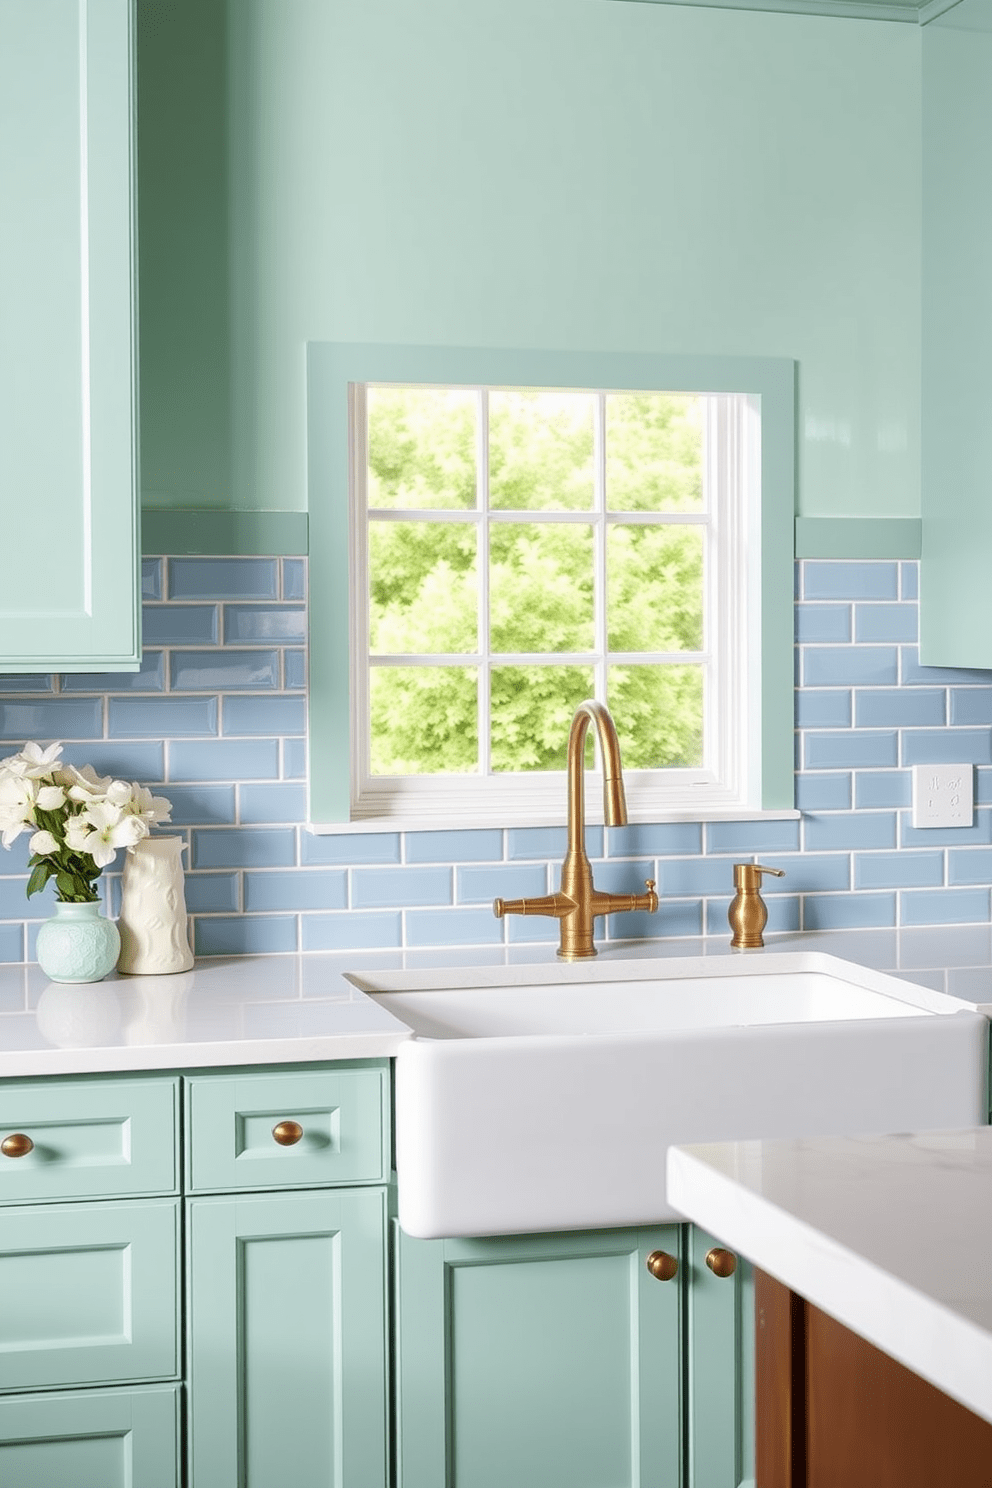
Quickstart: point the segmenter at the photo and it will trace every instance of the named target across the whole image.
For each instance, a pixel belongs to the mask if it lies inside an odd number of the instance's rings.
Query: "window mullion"
[[[715,649],[720,643],[719,630],[723,628],[719,592],[722,575],[719,554],[721,515],[717,493],[723,470],[724,451],[722,401],[712,395],[704,398],[703,479],[703,506],[708,519],[703,534],[703,647],[709,659],[704,667],[703,764],[710,769],[717,767],[720,760],[723,711],[720,691],[722,680],[718,675]]]
[[[356,384],[349,390],[349,422],[351,478],[357,501],[350,533],[352,548],[350,570],[352,590],[350,612],[352,619],[350,738],[351,784],[352,808],[359,799],[371,775],[371,684],[369,658],[370,646],[370,591],[368,505],[368,429],[367,394],[364,385]]]
[[[595,692],[598,699],[606,704],[607,693],[606,534],[606,455],[605,422],[606,394],[601,390],[596,396],[594,436],[594,604],[594,644],[598,657],[595,669]]]
[[[491,774],[491,682],[489,605],[490,601],[489,522],[489,403],[488,390],[480,388],[478,411],[477,470],[477,577],[478,599],[478,644],[481,660],[477,676],[479,765],[480,777],[485,778]]]

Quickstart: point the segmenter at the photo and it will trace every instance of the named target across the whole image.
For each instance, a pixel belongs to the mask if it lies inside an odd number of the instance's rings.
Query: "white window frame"
[[[693,525],[704,529],[704,636],[702,652],[658,654],[610,653],[611,661],[699,663],[706,668],[707,703],[702,769],[625,770],[629,820],[646,821],[751,814],[760,792],[760,642],[753,619],[760,610],[761,496],[761,400],[749,394],[704,392],[704,507],[701,513],[663,514],[665,523]],[[470,387],[480,398],[478,467],[483,488],[474,511],[369,511],[367,503],[367,387],[397,384],[373,379],[349,385],[349,416],[351,705],[350,709],[351,819],[356,824],[389,821],[398,827],[427,828],[442,822],[469,826],[556,824],[565,816],[565,771],[490,775],[372,776],[370,766],[369,630],[368,537],[370,515],[387,520],[453,521],[478,527],[480,635],[486,639],[488,520],[527,521],[528,512],[489,512],[487,499],[485,392],[508,385],[404,382],[409,387]],[[605,533],[608,525],[651,521],[656,514],[604,512],[605,453],[600,436],[606,394],[630,391],[685,392],[686,388],[595,388],[569,390],[594,392],[598,398],[594,509],[578,514],[534,513],[540,522],[579,521],[593,525],[598,594],[605,592]],[[594,651],[575,655],[498,655],[494,664],[592,664],[598,696],[605,701],[606,620],[597,602]],[[480,667],[480,747],[484,769],[488,758],[488,691],[484,676],[494,657],[486,650],[450,660]],[[428,657],[388,657],[389,665],[424,665]]]

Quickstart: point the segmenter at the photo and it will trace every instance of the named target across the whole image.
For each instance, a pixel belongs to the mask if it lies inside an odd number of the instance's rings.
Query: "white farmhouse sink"
[[[413,973],[378,973],[352,978],[415,1034],[396,1054],[396,1152],[400,1224],[414,1237],[461,1236],[628,1225],[679,1219],[663,1192],[668,1145],[718,1140],[874,1133],[984,1124],[987,1119],[988,1021],[961,1001],[818,952]]]

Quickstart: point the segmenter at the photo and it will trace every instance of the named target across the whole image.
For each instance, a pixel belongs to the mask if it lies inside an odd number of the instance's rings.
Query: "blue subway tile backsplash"
[[[186,839],[187,898],[198,956],[329,951],[373,952],[450,945],[453,956],[471,957],[471,948],[555,943],[559,928],[550,918],[493,918],[490,900],[554,892],[565,847],[564,829],[532,827],[313,835],[306,828],[306,749],[305,558],[159,558],[142,564],[145,660],[136,674],[0,677],[0,752],[14,752],[27,738],[64,741],[67,761],[149,786],[174,801],[172,830]],[[598,791],[590,790],[587,847],[599,887],[617,892],[642,892],[645,877],[658,881],[659,914],[623,913],[597,923],[600,941],[662,936],[686,941],[726,933],[735,859],[757,857],[787,875],[766,881],[770,932],[891,925],[989,927],[992,877],[992,672],[920,666],[917,645],[917,563],[814,561],[796,565],[796,820],[659,822],[604,829],[598,822]],[[913,763],[975,762],[977,811],[972,828],[915,829],[911,821]],[[27,846],[25,837],[0,856],[0,962],[33,958],[38,923],[51,912],[49,893],[26,900]],[[119,861],[103,877],[111,912],[119,903]]]
[[[255,558],[175,557],[168,561],[168,597],[173,600],[193,599],[208,600],[275,600],[279,598],[280,576],[279,560],[274,558]]]
[[[898,688],[884,689],[866,689],[858,691],[854,721],[858,728],[892,728],[942,726],[946,723],[947,698],[945,690],[933,689],[910,690]]]
[[[166,738],[187,736],[208,737],[218,734],[219,700],[214,696],[186,697],[172,695],[152,698],[120,696],[112,696],[107,699],[108,729],[111,737],[131,738],[138,737]]]
[[[14,742],[16,751],[17,743],[30,739],[75,739],[98,740],[104,737],[104,710],[102,698],[39,697],[30,700],[9,697],[0,701],[0,739]]]
[[[142,600],[159,600],[162,596],[162,576],[163,560],[157,556],[142,559],[141,574],[141,594]]]
[[[796,807],[802,811],[849,810],[852,804],[852,778],[850,774],[833,771],[820,773],[807,770],[799,773],[796,779]]]
[[[274,690],[280,686],[280,658],[278,650],[241,650],[217,648],[213,650],[175,650],[170,655],[170,687],[175,692],[210,692]]]
[[[898,649],[893,646],[852,646],[847,647],[811,646],[803,649],[805,653],[802,672],[802,679],[804,687],[895,686],[898,682]]]
[[[227,604],[224,609],[224,641],[226,645],[250,645],[262,643],[304,643],[306,638],[306,613],[303,605],[249,605]]]
[[[806,767],[816,770],[875,767],[884,768],[896,766],[899,762],[899,741],[896,733],[884,730],[852,729],[827,732],[811,732],[806,734],[804,762]]]
[[[854,639],[859,643],[886,642],[916,642],[918,634],[918,610],[916,605],[908,603],[892,604],[876,604],[868,603],[855,605]]]
[[[852,623],[851,606],[847,604],[800,604],[796,605],[795,637],[798,643],[848,643],[852,637]]]
[[[190,645],[215,645],[218,641],[219,619],[217,605],[177,604],[146,604],[142,607],[142,634],[144,646]]]
[[[896,600],[899,596],[899,566],[892,562],[863,562],[808,561],[803,565],[802,594],[804,599],[837,600],[854,599]]]

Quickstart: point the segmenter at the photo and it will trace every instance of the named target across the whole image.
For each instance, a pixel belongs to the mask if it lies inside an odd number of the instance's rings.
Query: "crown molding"
[[[644,3],[690,5],[728,9],[787,13],[836,18],[846,18],[902,22],[923,25],[954,8],[961,0],[633,0],[633,3]],[[623,4],[632,0],[622,0]]]

